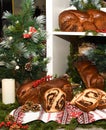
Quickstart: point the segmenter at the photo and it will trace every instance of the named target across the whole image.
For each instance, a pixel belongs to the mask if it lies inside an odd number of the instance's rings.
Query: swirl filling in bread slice
[[[71,101],[70,104],[77,106],[77,107],[86,112],[87,112],[97,109],[106,109],[106,92],[100,89],[96,88],[90,88],[86,89],[82,92],[76,95],[75,96]]]
[[[41,102],[44,102],[43,105],[44,110],[47,112],[56,112],[64,110],[65,107],[66,97],[65,91],[64,93],[60,88],[50,88],[52,89],[48,89],[44,94],[44,100]]]
[[[96,109],[97,105],[98,106],[99,101],[101,97],[101,96],[97,90],[95,89],[86,89],[82,92],[81,96],[78,97],[75,101],[75,105],[81,109],[82,110],[88,112],[93,110]]]

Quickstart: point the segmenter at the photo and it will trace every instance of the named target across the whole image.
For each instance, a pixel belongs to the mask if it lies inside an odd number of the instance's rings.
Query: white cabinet
[[[64,32],[56,31],[54,30],[59,29],[58,21],[58,17],[60,13],[61,12],[65,9],[69,7],[70,7],[70,0],[46,0],[46,21],[47,37],[47,56],[50,60],[48,65],[47,66],[47,70],[49,75],[53,75],[57,74],[58,76],[62,75],[66,72],[67,66],[67,56],[69,55],[70,51],[70,43],[72,36],[77,35],[75,36],[85,35],[85,32]],[[101,36],[106,36],[106,34],[104,34]]]

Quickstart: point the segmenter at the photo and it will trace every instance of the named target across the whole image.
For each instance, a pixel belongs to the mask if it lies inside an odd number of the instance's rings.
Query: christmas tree
[[[0,78],[15,78],[17,81],[22,82],[24,82],[22,81],[29,78],[32,79],[36,79],[42,77],[43,73],[44,75],[46,70],[46,65],[48,61],[49,60],[45,58],[46,45],[45,44],[46,37],[45,24],[45,16],[41,15],[37,17],[33,17],[35,9],[33,0],[24,0],[22,4],[22,7],[21,11],[17,14],[12,14],[7,11],[3,13],[3,18],[9,21],[9,25],[7,26],[4,25],[3,30],[3,36],[2,41],[0,44]]]

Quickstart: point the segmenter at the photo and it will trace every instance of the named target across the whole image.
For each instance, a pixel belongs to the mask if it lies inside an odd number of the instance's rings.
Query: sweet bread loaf
[[[64,92],[66,93],[66,99],[67,101],[71,101],[71,100],[73,96],[72,90],[72,86],[69,81],[68,81],[66,77],[61,77],[59,78],[55,78],[52,80],[47,81],[39,85],[39,86],[41,89],[40,88],[40,93],[42,96],[41,92],[42,93],[46,90],[51,89],[49,88],[54,88],[58,87],[59,88]]]
[[[23,85],[17,90],[17,93],[16,93],[19,104],[22,105],[27,101],[30,101],[38,104],[42,104],[43,99],[41,99],[42,96],[45,92],[46,91],[51,88],[55,88],[57,87],[62,90],[65,94],[66,92],[66,101],[70,101],[71,100],[73,95],[72,94],[72,87],[70,83],[67,79],[67,77],[58,77],[60,78],[55,78],[51,80],[45,81],[39,84],[38,86],[34,87],[33,86],[34,82],[36,82],[36,80]]]
[[[78,61],[75,63],[75,67],[76,67],[82,79],[85,84],[86,87],[89,88],[98,88],[103,90],[104,88],[104,80],[103,76],[100,75],[95,65],[90,61],[84,61],[86,60],[82,61]]]
[[[93,31],[104,29],[106,29],[106,13],[102,11],[93,9],[92,9],[90,10],[89,10],[85,12],[83,11],[84,12],[77,10],[66,10],[60,13],[59,16],[58,20],[59,22],[59,26],[61,31],[67,31],[71,32],[69,31],[80,32],[90,30],[95,30]]]
[[[83,19],[88,19],[89,18],[89,14],[87,17],[86,13],[83,12],[79,13],[79,11],[75,10],[66,10],[68,11],[64,11],[60,13],[59,18],[59,26],[61,31],[79,31],[79,32],[83,31],[83,28],[81,23],[82,23]],[[80,20],[81,18],[81,21]]]
[[[43,108],[46,112],[56,112],[64,110],[66,101],[66,93],[61,90],[60,88],[56,87],[55,88],[51,88],[44,91],[46,92],[42,91],[44,92],[40,94],[42,94],[40,98],[41,102],[41,104]]]

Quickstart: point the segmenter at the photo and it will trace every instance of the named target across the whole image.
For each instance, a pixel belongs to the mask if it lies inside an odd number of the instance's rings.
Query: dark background
[[[0,0],[0,37],[2,37],[2,28],[4,20],[2,18],[3,12],[7,10],[8,11],[12,13],[12,0]]]

